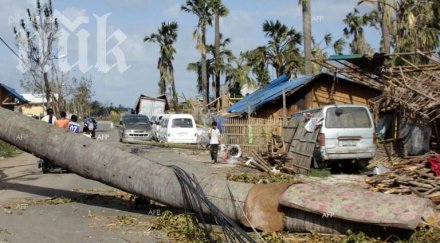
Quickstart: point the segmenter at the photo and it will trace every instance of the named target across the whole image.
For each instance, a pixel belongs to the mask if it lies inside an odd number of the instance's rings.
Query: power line
[[[18,59],[20,59],[19,55],[4,41],[2,37],[0,37],[0,39],[7,47]]]

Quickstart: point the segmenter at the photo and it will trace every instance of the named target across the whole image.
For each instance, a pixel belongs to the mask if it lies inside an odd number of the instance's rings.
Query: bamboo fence
[[[232,118],[225,121],[222,124],[223,129],[222,134],[222,144],[237,144],[241,147],[243,155],[248,155],[252,152],[257,152],[262,150],[266,148],[267,142],[271,140],[273,134],[280,136],[282,132],[283,120],[280,118],[272,118],[266,119],[258,118],[254,118]]]

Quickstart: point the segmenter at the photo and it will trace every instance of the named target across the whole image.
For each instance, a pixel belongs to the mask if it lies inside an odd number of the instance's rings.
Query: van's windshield
[[[192,128],[193,126],[192,119],[186,118],[176,118],[172,120],[172,124],[171,127],[174,128]]]
[[[369,128],[372,126],[368,112],[365,107],[334,107],[327,109],[325,123],[325,127],[328,128]]]

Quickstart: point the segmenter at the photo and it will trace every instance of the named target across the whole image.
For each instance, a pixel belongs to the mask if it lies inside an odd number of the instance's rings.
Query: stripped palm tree
[[[312,68],[312,47],[311,14],[310,0],[299,0],[298,4],[302,6],[303,28],[303,32],[304,54],[305,63],[304,68],[304,73],[307,75],[311,75],[313,71]]]
[[[212,7],[213,0],[187,0],[185,4],[181,6],[181,10],[185,12],[195,14],[198,18],[198,22],[197,27],[193,34],[197,41],[197,47],[200,52],[201,56],[200,65],[201,63],[201,74],[202,90],[204,95],[203,104],[206,109],[209,102],[209,88],[207,68],[206,55],[206,29],[208,25],[212,25],[212,21],[214,13]]]
[[[177,38],[177,32],[178,26],[176,22],[162,22],[161,27],[157,31],[157,32],[145,37],[143,42],[152,42],[160,44],[160,56],[158,62],[157,67],[159,71],[160,75],[159,85],[161,94],[164,94],[166,91],[166,82],[170,85],[172,93],[173,99],[173,105],[175,110],[178,111],[179,109],[178,102],[178,98],[175,86],[174,73],[173,62],[176,51],[173,45]]]
[[[215,16],[214,20],[215,36],[214,46],[215,46],[214,56],[215,60],[215,97],[216,99],[220,97],[220,80],[222,65],[222,60],[221,53],[220,47],[221,49],[221,45],[220,22],[220,17],[222,17],[227,16],[229,12],[228,8],[224,5],[223,5],[221,0],[214,0],[213,3],[213,11]]]

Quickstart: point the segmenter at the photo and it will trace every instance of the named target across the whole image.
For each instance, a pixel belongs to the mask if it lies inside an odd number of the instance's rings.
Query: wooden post
[[[248,112],[248,120],[250,118],[251,114],[251,110],[250,103],[248,102],[247,106],[248,110],[247,108]]]
[[[283,105],[283,124],[286,125],[287,123],[287,115],[286,100],[285,90],[284,89],[282,93]]]

